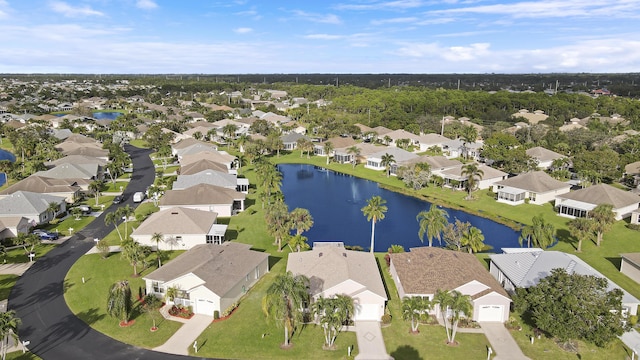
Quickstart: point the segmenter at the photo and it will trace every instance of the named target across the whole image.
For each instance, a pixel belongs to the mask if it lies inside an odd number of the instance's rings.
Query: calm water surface
[[[348,245],[358,245],[368,250],[370,245],[371,225],[361,211],[369,198],[377,194],[387,201],[388,210],[385,219],[376,223],[375,238],[375,252],[385,252],[393,244],[403,245],[407,250],[411,247],[429,245],[425,234],[425,244],[421,244],[418,234],[419,227],[415,217],[420,211],[429,209],[431,203],[383,189],[374,182],[318,168],[312,165],[285,164],[277,166],[283,175],[282,190],[289,210],[299,207],[308,209],[314,219],[314,226],[305,234],[311,243],[321,241],[340,241]],[[487,219],[456,210],[446,209],[449,214],[449,221],[453,222],[456,218],[462,221],[467,221],[482,231],[485,237],[485,243],[493,247],[492,252],[499,252],[502,247],[519,247],[518,241],[519,233],[506,226]],[[434,239],[434,246],[439,246],[438,241]]]
[[[12,153],[2,149],[0,149],[0,160],[8,160],[13,162],[15,161],[15,157]],[[4,185],[6,181],[6,174],[0,172],[0,186]]]

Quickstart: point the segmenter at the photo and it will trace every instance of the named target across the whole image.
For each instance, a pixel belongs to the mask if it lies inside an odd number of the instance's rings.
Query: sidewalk
[[[16,275],[20,276],[34,264],[34,262],[27,262],[25,263],[16,263],[0,264],[0,274],[5,275]]]
[[[171,320],[182,322],[184,324],[177,332],[162,345],[155,348],[152,350],[179,355],[188,355],[188,349],[193,346],[198,337],[208,326],[212,324],[213,318],[214,317],[200,314],[195,314],[190,320],[182,319],[175,317],[171,317]],[[169,315],[166,313],[166,309],[162,308],[161,312],[166,319]]]

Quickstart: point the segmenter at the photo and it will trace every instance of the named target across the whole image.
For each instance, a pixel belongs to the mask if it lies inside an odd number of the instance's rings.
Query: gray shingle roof
[[[179,190],[188,188],[200,184],[204,183],[232,189],[235,189],[237,185],[237,179],[235,175],[212,170],[205,170],[192,175],[179,175],[173,185],[173,190]]]
[[[9,216],[24,215],[31,215],[40,214],[46,211],[50,202],[61,203],[66,200],[64,197],[25,191],[18,191],[0,199],[0,216],[9,215]]]
[[[542,147],[534,147],[526,150],[526,154],[536,159],[541,162],[550,161],[561,158],[564,158],[565,156],[555,152]]]
[[[247,196],[240,192],[230,189],[208,184],[199,184],[192,187],[181,190],[172,190],[166,191],[160,201],[160,206],[168,206],[208,204],[233,204],[234,200],[244,200]]]
[[[218,213],[214,212],[197,210],[179,207],[174,207],[169,209],[160,211],[153,214],[148,218],[131,234],[132,236],[141,235],[149,235],[154,233],[171,234],[208,234],[212,226],[216,223]]]
[[[145,277],[145,279],[167,282],[190,273],[194,274],[205,282],[205,287],[222,297],[251,271],[268,258],[267,253],[250,250],[250,245],[231,242],[227,242],[221,245],[209,244],[198,245],[194,247]]]
[[[295,274],[303,274],[311,279],[311,291],[314,295],[346,281],[351,280],[361,285],[382,298],[387,299],[385,291],[375,258],[371,253],[349,250],[336,246],[315,247],[312,251],[298,252],[289,254],[287,265],[287,270]]]
[[[613,205],[614,209],[617,209],[635,204],[640,203],[640,196],[637,195],[628,191],[621,190],[606,184],[600,184],[556,196],[559,198],[573,200],[595,205],[606,204]]]

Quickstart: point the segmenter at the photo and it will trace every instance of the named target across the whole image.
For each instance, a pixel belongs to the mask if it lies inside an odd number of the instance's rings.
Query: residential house
[[[97,162],[84,164],[67,163],[63,163],[44,171],[36,172],[34,175],[51,178],[62,179],[72,179],[95,180],[101,180],[102,176]]]
[[[339,148],[334,149],[334,154],[333,161],[339,163],[352,163],[354,160],[354,156],[357,163],[366,162],[366,158],[370,155],[379,152],[382,147],[374,145],[370,143],[357,143],[357,144],[345,147]],[[354,146],[360,151],[358,156],[350,152],[350,148]]]
[[[638,161],[625,165],[624,172],[625,175],[630,177],[634,180],[633,181],[634,186],[638,186],[640,183],[640,161]]]
[[[435,247],[411,248],[409,252],[390,254],[390,272],[397,289],[400,298],[417,296],[426,297],[433,301],[436,291],[458,291],[462,294],[470,296],[473,306],[473,314],[469,317],[475,321],[506,322],[509,318],[509,312],[511,300],[508,294],[483,266],[476,257],[472,254]],[[437,305],[432,313],[439,317],[442,310]]]
[[[621,220],[630,216],[632,212],[638,208],[640,204],[640,196],[631,192],[619,189],[607,184],[597,184],[599,185],[590,186],[579,190],[556,196],[555,205],[559,215],[571,218],[582,217],[586,217],[589,211],[593,210],[597,205],[604,204],[608,204],[612,205],[616,220]]]
[[[205,211],[181,207],[172,207],[152,214],[137,228],[131,233],[131,237],[137,242],[143,245],[158,247],[162,250],[169,250],[173,246],[164,240],[157,244],[152,238],[155,233],[163,234],[164,239],[171,238],[175,239],[177,245],[177,249],[182,250],[189,249],[200,244],[222,244],[225,240],[224,236],[228,225],[217,224],[218,213],[209,211]]]
[[[26,218],[28,222],[31,226],[47,223],[56,217],[57,215],[65,213],[67,211],[65,197],[26,191],[17,191],[8,195],[2,195],[0,198],[0,218]],[[58,210],[54,213],[49,210],[50,203],[58,204]]]
[[[463,174],[466,165],[462,164],[440,172],[439,176],[443,177],[446,186],[455,189],[461,190],[466,188],[466,183],[469,175]],[[499,181],[507,179],[508,174],[499,170],[490,167],[485,164],[479,164],[478,168],[483,172],[483,174],[480,179],[477,186],[478,189],[489,189],[495,183]]]
[[[206,143],[197,143],[182,149],[179,149],[172,153],[177,157],[179,163],[183,157],[188,155],[197,154],[203,152],[211,152],[213,153],[218,151],[216,146],[212,144]]]
[[[19,216],[13,216],[5,217],[0,214],[0,240],[17,237],[20,233],[25,234],[29,233],[30,223],[27,218]]]
[[[444,144],[451,140],[443,135],[432,133],[427,134],[423,134],[419,136],[420,150],[418,151],[422,152],[426,151],[434,146],[439,148],[444,151]]]
[[[244,202],[246,198],[246,194],[230,189],[203,183],[181,190],[168,190],[162,197],[159,203],[160,210],[165,210],[172,207],[180,207],[206,211],[216,212],[221,217],[228,217],[244,210]]]
[[[286,150],[291,151],[296,149],[298,144],[298,139],[303,139],[310,140],[308,137],[300,133],[295,132],[291,132],[289,133],[280,137],[282,141],[284,146],[283,149]]]
[[[535,110],[534,112],[530,112],[526,109],[522,109],[517,112],[518,113],[511,114],[512,118],[523,118],[527,120],[529,124],[536,124],[547,119],[548,115],[544,114],[544,111],[540,110]]]
[[[320,244],[316,243],[311,251],[297,252],[290,253],[287,262],[287,271],[291,271],[295,275],[306,275],[310,280],[310,293],[314,301],[320,297],[328,298],[341,294],[349,295],[353,298],[355,311],[354,321],[380,321],[384,311],[387,298],[381,275],[378,268],[374,255],[368,252],[346,250],[341,243]]]
[[[493,191],[497,193],[497,201],[503,203],[514,205],[524,204],[527,198],[530,204],[542,205],[551,201],[555,200],[556,196],[568,193],[571,188],[571,184],[557,180],[553,178],[543,171],[535,171],[526,173],[494,183],[493,187]]]
[[[406,161],[412,159],[418,158],[418,155],[399,148],[390,147],[370,155],[366,159],[365,168],[375,170],[385,170],[385,167],[382,163],[382,156],[389,155],[393,156],[393,161],[390,165],[392,174],[396,175],[397,167],[396,163]]]
[[[547,170],[551,168],[553,161],[559,159],[566,158],[566,156],[547,149],[543,147],[538,146],[526,150],[526,154],[536,160],[538,165],[538,168],[542,170]]]
[[[178,293],[172,302],[185,306],[192,306],[194,313],[213,316],[216,311],[221,313],[228,309],[242,297],[263,275],[269,272],[268,253],[250,250],[250,245],[230,242],[219,245],[208,244],[195,246],[143,278],[146,286],[146,293],[164,298],[169,288],[178,288]]]
[[[357,143],[353,138],[349,137],[334,137],[329,139],[315,144],[314,147],[314,154],[320,156],[334,156],[335,149],[343,148],[347,148],[356,144]],[[331,143],[333,150],[328,154],[325,153],[324,147],[326,143]]]
[[[621,258],[620,272],[626,275],[637,283],[640,283],[640,253],[624,253],[620,254]]]
[[[422,163],[428,164],[432,175],[439,175],[442,171],[453,168],[462,164],[460,161],[453,159],[449,159],[443,156],[433,156],[426,155],[406,160],[397,162],[398,167],[404,166],[405,167],[410,167]]]
[[[420,137],[417,135],[407,131],[403,129],[399,129],[390,132],[384,135],[385,138],[388,137],[391,139],[390,143],[387,145],[391,146],[400,147],[398,141],[408,140],[407,146],[413,146],[419,150],[420,148]]]
[[[80,195],[82,189],[76,180],[48,178],[32,175],[22,180],[21,180],[0,192],[0,197],[3,195],[9,195],[19,191],[32,192],[57,196],[65,198],[68,203],[73,203],[75,198]]]
[[[453,139],[441,143],[441,147],[443,151],[447,158],[455,158],[462,157],[475,160],[479,160],[483,144],[484,143],[480,141],[476,141],[472,143],[466,143],[460,139]]]
[[[191,175],[207,170],[213,170],[225,173],[229,173],[229,170],[226,165],[211,160],[205,159],[200,159],[182,166],[180,168],[178,171],[178,175]]]
[[[608,290],[621,289],[623,293],[622,305],[632,315],[637,315],[637,308],[640,304],[639,300],[597,271],[575,255],[557,251],[545,251],[536,248],[528,249],[519,248],[516,252],[512,252],[508,249],[502,249],[506,253],[490,255],[490,272],[508,292],[513,293],[516,288],[526,288],[537,285],[540,280],[550,275],[552,270],[557,268],[564,269],[570,274],[576,274],[592,276],[608,279]]]
[[[249,183],[247,178],[239,178],[235,175],[212,170],[205,170],[191,175],[179,175],[173,184],[172,189],[177,190],[185,189],[203,183],[239,191],[244,193],[248,193]]]

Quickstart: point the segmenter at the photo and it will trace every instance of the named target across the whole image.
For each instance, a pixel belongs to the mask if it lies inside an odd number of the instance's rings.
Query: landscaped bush
[[[214,319],[218,319],[220,318],[220,314],[219,310],[215,310],[214,313]]]
[[[226,309],[222,314],[223,317],[227,317],[227,316],[231,315],[232,312],[238,307],[238,303],[234,303]]]
[[[192,317],[194,314],[191,306],[187,307],[185,307],[182,305],[173,305],[168,311],[170,315],[179,317],[187,319]]]
[[[627,228],[631,229],[632,230],[640,231],[640,224],[627,224]]]

